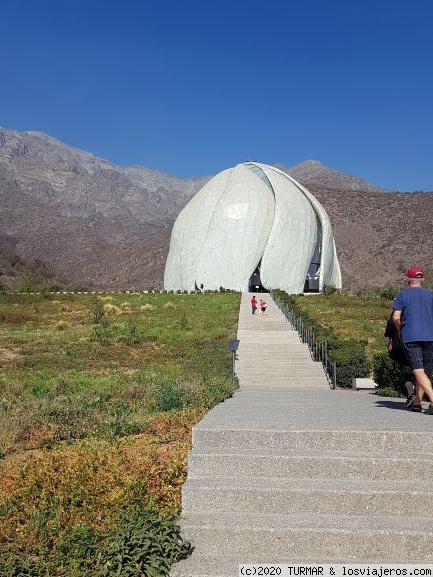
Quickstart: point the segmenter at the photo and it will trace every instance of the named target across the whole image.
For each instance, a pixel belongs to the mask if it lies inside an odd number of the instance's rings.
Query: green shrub
[[[123,516],[115,529],[106,535],[97,552],[95,568],[92,574],[96,577],[110,577],[114,575],[127,575],[131,577],[140,577],[144,574],[148,577],[157,577],[168,576],[171,565],[176,561],[187,556],[191,551],[190,543],[182,541],[179,528],[174,515],[163,517],[155,510],[138,506],[135,510],[129,511]]]
[[[26,556],[11,544],[0,545],[0,574],[4,577],[44,577],[59,575],[78,577],[110,577],[114,575],[129,577],[165,577],[169,575],[170,568],[173,563],[189,555],[192,549],[190,543],[182,540],[175,513],[163,516],[155,508],[138,505],[123,513],[114,527],[106,532],[98,531],[82,525],[71,526],[56,547],[52,547],[50,530],[45,532],[44,539],[39,549]]]
[[[190,327],[189,320],[187,315],[186,312],[182,312],[180,316],[179,323],[180,326],[182,330],[188,330]]]
[[[25,275],[21,280],[18,288],[19,292],[26,293],[40,293],[47,294],[50,290],[50,286],[47,281],[39,282],[35,281],[30,275]]]
[[[399,289],[394,287],[385,287],[379,290],[379,297],[385,300],[394,300],[394,299],[399,291]]]
[[[238,382],[233,383],[227,380],[217,379],[206,382],[202,394],[202,403],[206,408],[210,408],[222,402],[226,399],[232,396],[235,390],[238,386]]]
[[[99,299],[94,299],[90,306],[91,315],[93,324],[99,324],[102,320],[106,318],[106,314],[102,303]]]
[[[334,286],[332,285],[328,285],[323,287],[323,294],[328,295],[332,295],[337,293],[340,292],[340,289],[338,289]],[[302,296],[304,296],[302,292]]]
[[[3,577],[45,577],[50,574],[47,571],[47,565],[43,559],[35,558],[27,558],[22,556],[20,552],[15,552],[11,546],[10,546],[4,544],[0,546],[0,574]]]
[[[125,341],[129,346],[138,345],[143,341],[142,337],[138,329],[137,321],[134,317],[129,317],[126,322],[124,329],[123,334]]]
[[[156,384],[155,401],[157,410],[164,411],[169,411],[175,409],[181,409],[184,405],[184,395],[179,383],[177,380],[167,378],[159,380]]]
[[[365,352],[365,344],[352,340],[347,340],[335,339],[330,344],[330,359],[336,363],[336,385],[342,387],[351,387],[353,378],[358,378],[367,377],[370,372],[370,367]]]
[[[378,386],[378,393],[381,394],[386,390],[394,391],[394,396],[402,395],[406,396],[407,392],[403,380],[402,369],[400,365],[389,357],[386,351],[375,356],[373,362],[373,369],[374,379]]]
[[[111,344],[113,336],[109,321],[106,316],[106,313],[102,303],[99,299],[94,299],[96,300],[92,303],[91,310],[92,319],[94,324],[92,331],[93,335],[93,339],[105,346]]]

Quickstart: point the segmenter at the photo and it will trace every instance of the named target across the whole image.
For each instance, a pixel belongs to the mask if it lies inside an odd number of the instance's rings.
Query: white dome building
[[[174,225],[165,270],[164,286],[166,290],[193,290],[203,285],[204,290],[229,289],[238,291],[280,289],[292,294],[307,291],[322,291],[325,285],[341,288],[341,275],[329,219],[323,207],[308,190],[281,170],[267,165],[254,162],[247,162],[224,171],[212,178],[191,200],[180,213]]]

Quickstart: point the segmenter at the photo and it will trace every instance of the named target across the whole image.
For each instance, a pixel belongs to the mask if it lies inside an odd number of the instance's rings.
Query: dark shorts
[[[412,372],[410,368],[406,366],[405,365],[402,369],[402,379],[403,383],[410,382],[408,381],[413,381],[413,377]]]
[[[403,346],[408,363],[412,370],[423,369],[427,372],[433,371],[433,342],[423,342],[419,341],[417,342],[404,343]]]

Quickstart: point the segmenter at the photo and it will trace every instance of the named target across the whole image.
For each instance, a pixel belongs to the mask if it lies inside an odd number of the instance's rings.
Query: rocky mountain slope
[[[2,209],[0,213],[0,252],[14,255],[29,263],[39,259],[44,263],[58,282],[103,289],[161,285],[171,227],[178,213],[191,196],[203,185],[204,180],[184,180],[142,167],[117,167],[88,153],[72,148],[44,134],[31,132],[23,133],[0,129],[0,198]]]
[[[164,267],[173,223],[180,210],[208,179],[182,179],[142,167],[119,167],[93,155],[70,147],[44,134],[0,129],[0,271],[7,282],[23,272],[26,264],[30,273],[43,274],[53,282],[101,290],[162,288]],[[412,263],[431,269],[432,243],[430,232],[430,217],[433,200],[433,193],[398,193],[381,189],[357,177],[325,167],[316,161],[307,161],[291,168],[276,165],[307,187],[323,205],[331,218],[345,287],[350,289],[397,284],[401,281],[401,272]]]

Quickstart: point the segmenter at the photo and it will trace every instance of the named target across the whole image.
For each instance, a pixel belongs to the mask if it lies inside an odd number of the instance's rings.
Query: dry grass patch
[[[204,410],[190,410],[158,416],[151,421],[144,433],[118,442],[95,440],[60,446],[52,450],[36,451],[20,457],[6,458],[0,464],[2,480],[0,487],[0,506],[3,516],[0,532],[0,542],[17,541],[26,547],[37,542],[42,520],[54,527],[59,539],[68,527],[79,524],[99,528],[110,527],[126,504],[138,500],[145,504],[155,502],[161,511],[177,510],[180,506],[181,487],[185,480],[187,455],[190,448],[191,428],[204,414]]]
[[[104,303],[103,308],[106,314],[114,316],[117,316],[122,314],[122,309],[119,307],[111,303]]]
[[[0,347],[0,361],[13,361],[19,358],[20,358],[21,354],[19,349],[15,348],[11,349],[12,348]]]

